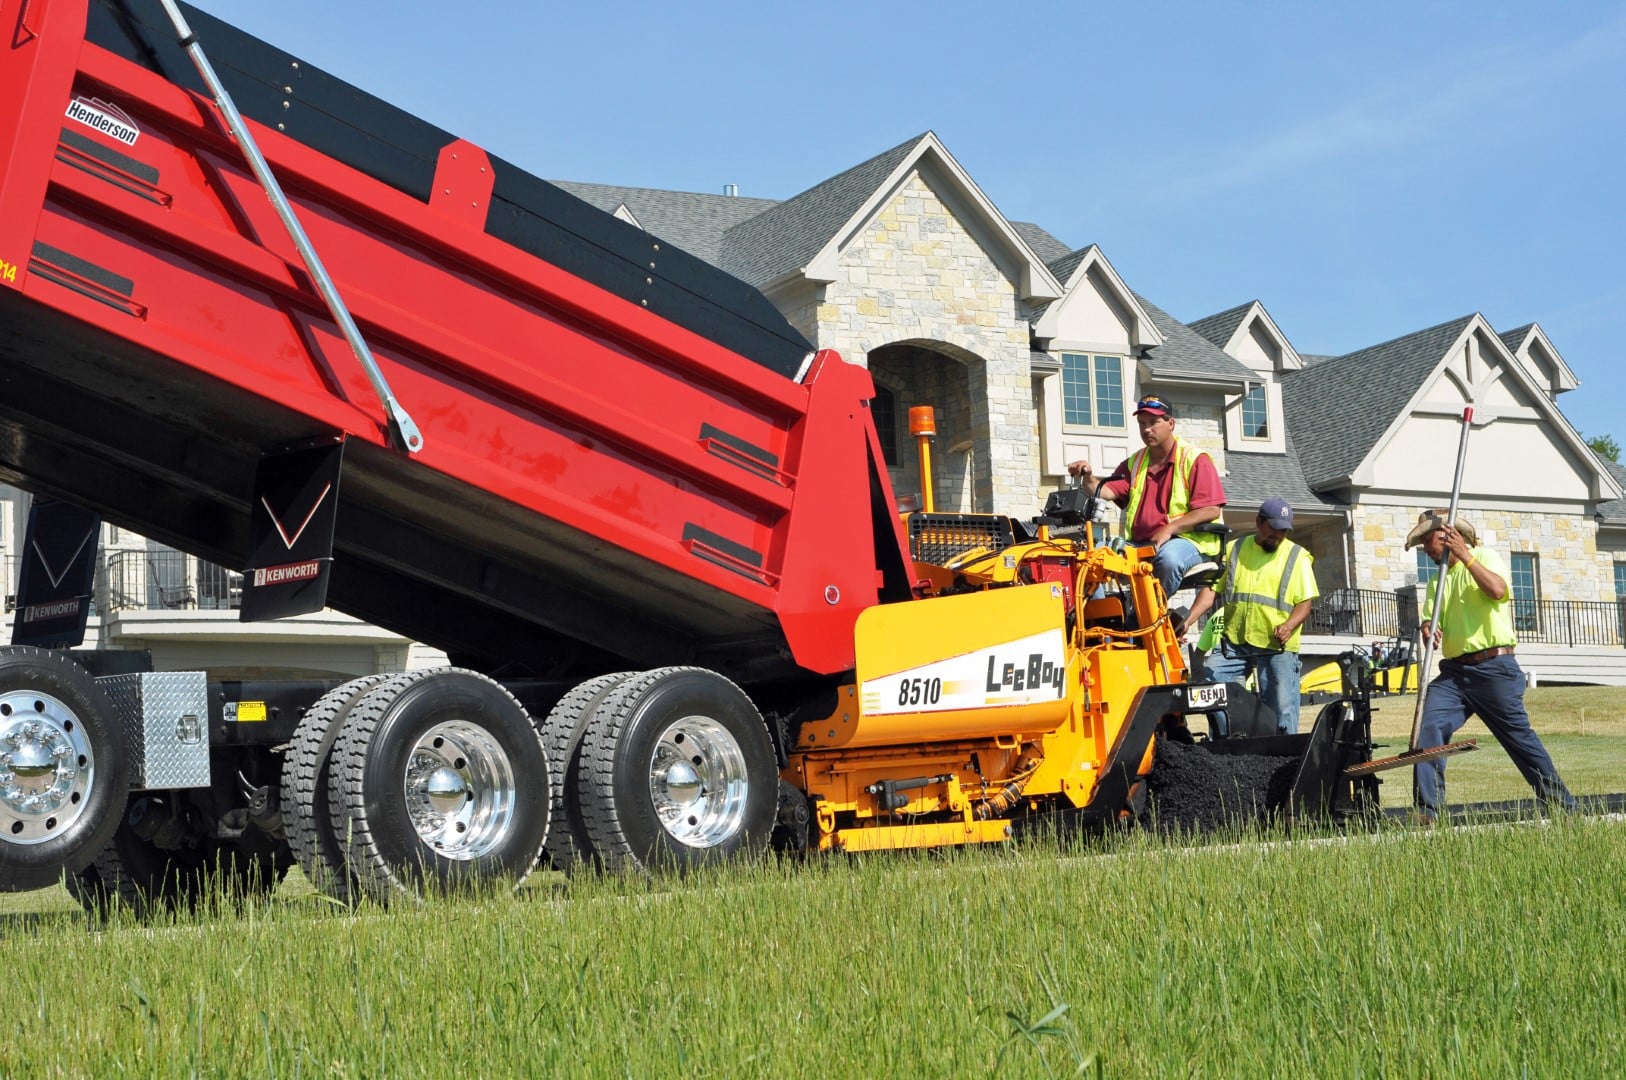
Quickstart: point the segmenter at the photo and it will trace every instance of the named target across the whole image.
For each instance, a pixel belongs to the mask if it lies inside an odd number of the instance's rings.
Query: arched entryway
[[[869,350],[866,361],[878,388],[875,413],[894,488],[900,496],[921,492],[916,448],[909,434],[907,417],[910,407],[930,404],[936,413],[938,435],[932,446],[932,474],[936,509],[941,512],[988,512],[993,502],[985,366],[983,359],[964,349],[939,341],[909,340]]]

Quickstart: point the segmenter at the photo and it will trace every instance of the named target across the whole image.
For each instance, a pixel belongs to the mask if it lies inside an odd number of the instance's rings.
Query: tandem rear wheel
[[[416,898],[426,891],[497,879],[523,880],[540,858],[548,831],[551,807],[549,764],[539,731],[521,704],[495,681],[472,671],[450,668],[416,672],[386,680],[350,704],[337,728],[327,768],[327,826],[355,886],[379,901]]]
[[[607,869],[686,870],[712,861],[751,858],[766,851],[779,811],[777,758],[761,714],[741,689],[718,673],[699,668],[667,667],[629,676],[610,687],[588,716],[581,739],[577,797],[582,822],[594,853]]]

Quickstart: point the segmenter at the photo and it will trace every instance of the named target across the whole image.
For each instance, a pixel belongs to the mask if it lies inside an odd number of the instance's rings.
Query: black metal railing
[[[1379,590],[1346,588],[1329,591],[1313,602],[1307,632],[1314,634],[1376,638],[1411,637],[1416,633],[1419,623],[1416,600],[1410,588],[1399,592]]]
[[[1626,646],[1626,601],[1530,601],[1514,600],[1515,628],[1520,641],[1577,646]]]
[[[1626,601],[1549,601],[1513,600],[1515,631],[1520,642],[1582,646],[1626,647]],[[1409,588],[1394,592],[1360,589],[1336,589],[1313,602],[1311,618],[1305,628],[1306,633],[1363,638],[1413,638],[1421,624],[1415,593]]]
[[[110,612],[122,610],[221,610],[241,608],[242,574],[175,551],[165,550],[111,551],[105,561],[105,579],[98,593],[106,598],[105,609]]]

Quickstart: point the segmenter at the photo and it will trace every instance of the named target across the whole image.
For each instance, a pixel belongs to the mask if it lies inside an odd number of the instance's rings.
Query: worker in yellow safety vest
[[[1226,495],[1217,470],[1210,456],[1177,438],[1175,408],[1160,396],[1150,395],[1138,400],[1135,415],[1143,448],[1120,463],[1115,471],[1099,484],[1099,493],[1124,508],[1122,534],[1131,543],[1154,547],[1153,568],[1167,595],[1173,596],[1186,574],[1199,563],[1218,557],[1221,541],[1216,534],[1194,531],[1197,526],[1219,519]],[[1081,478],[1087,488],[1095,489],[1097,481],[1086,460],[1070,462],[1069,474]]]
[[[1300,695],[1300,631],[1319,592],[1314,576],[1312,555],[1286,536],[1293,528],[1293,508],[1282,498],[1269,498],[1261,504],[1254,533],[1232,543],[1225,557],[1223,575],[1210,586],[1200,590],[1190,610],[1186,624],[1192,625],[1215,604],[1217,596],[1224,595],[1224,629],[1216,648],[1204,658],[1204,674],[1209,681],[1242,683],[1250,673],[1256,675],[1261,702],[1276,712],[1278,733],[1297,733]],[[1227,734],[1227,716],[1222,712],[1210,715],[1211,732],[1217,735]]]

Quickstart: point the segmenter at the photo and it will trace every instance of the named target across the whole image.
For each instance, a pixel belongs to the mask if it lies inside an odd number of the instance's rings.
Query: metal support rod
[[[234,103],[202,49],[194,33],[174,0],[161,0],[180,42],[204,81],[224,117],[227,127],[243,152],[254,175],[266,193],[295,246],[320,295],[368,377],[388,419],[388,433],[394,447],[410,454],[422,450],[423,439],[415,423],[395,398],[359,330],[259,148]]]
[[[1419,668],[1419,688],[1408,752],[1413,754],[1417,749],[1429,681],[1428,674],[1432,661],[1445,589],[1445,575],[1450,559],[1448,550],[1438,564],[1439,571],[1436,578],[1432,613],[1427,623],[1430,631],[1424,635],[1424,649]],[[1454,475],[1445,525],[1453,527],[1456,519],[1465,463],[1468,438],[1473,418],[1472,406],[1464,408]]]

